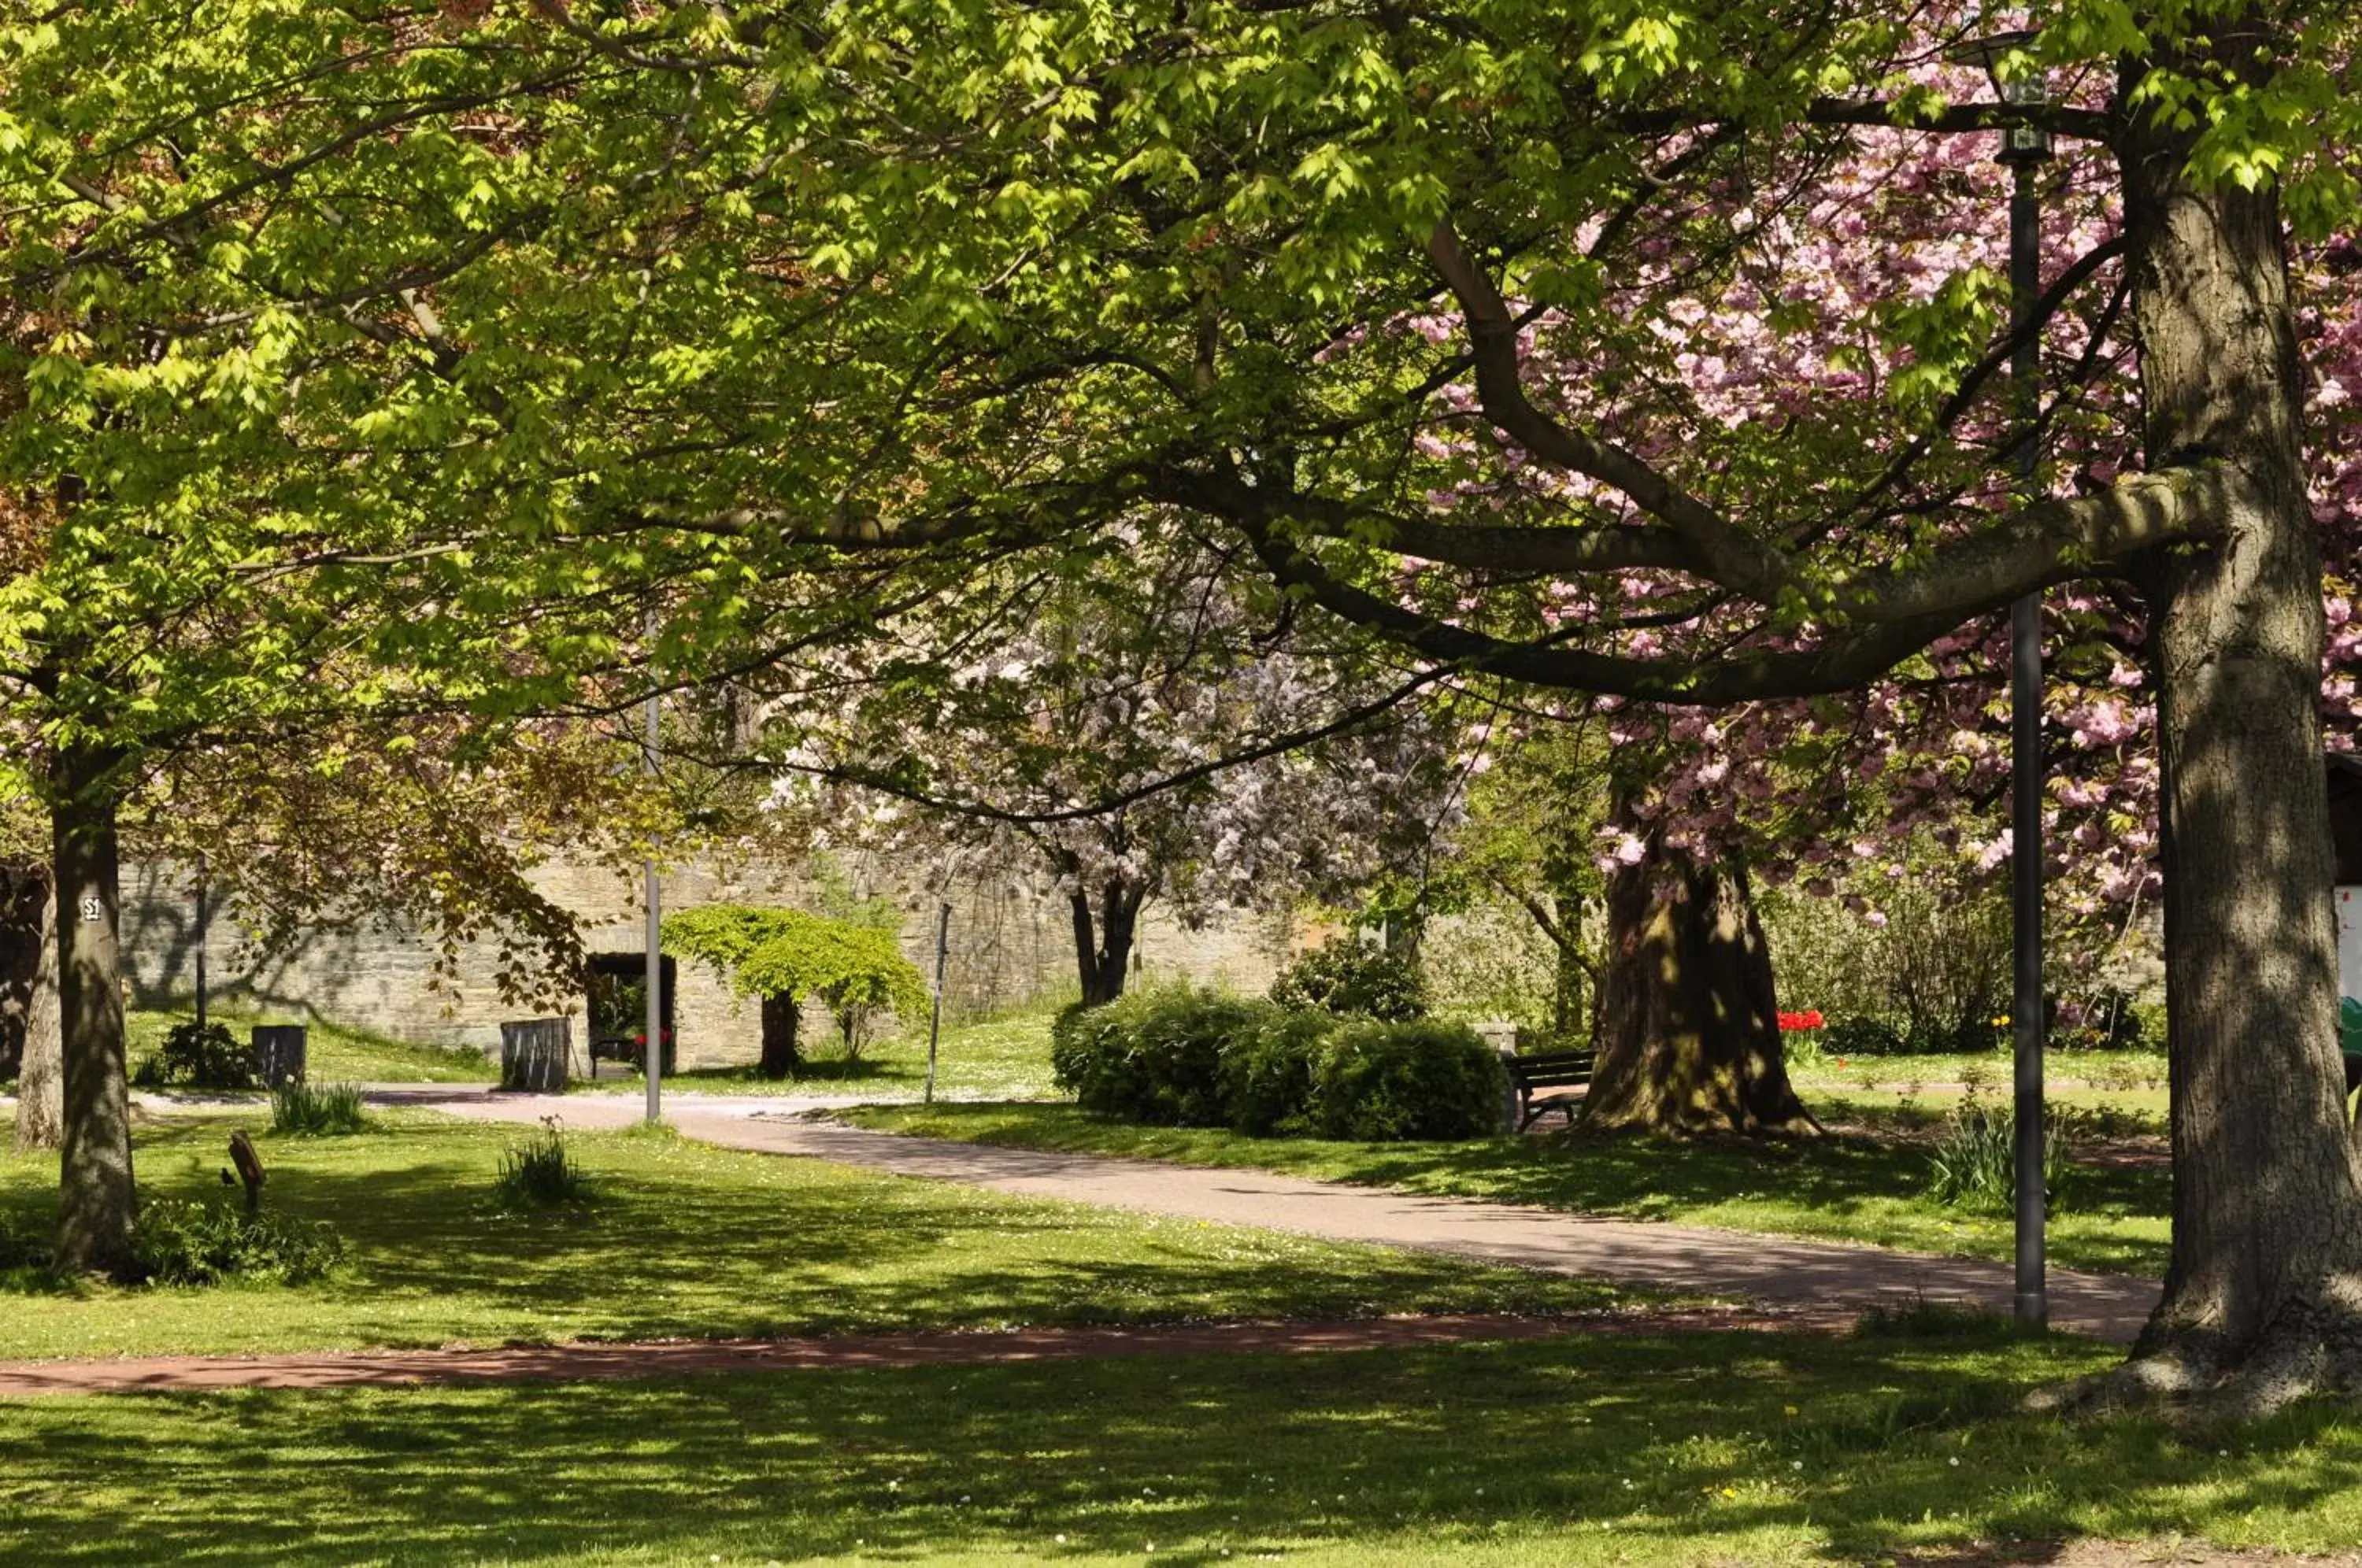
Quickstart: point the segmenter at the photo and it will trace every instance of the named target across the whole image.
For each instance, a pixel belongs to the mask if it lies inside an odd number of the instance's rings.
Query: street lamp
[[[2014,1317],[2030,1327],[2047,1325],[2044,1166],[2044,1057],[2046,1016],[2043,978],[2044,885],[2041,598],[2038,591],[2021,596],[2012,606],[2012,782],[2015,1253]],[[2053,153],[2048,131],[2036,124],[2006,126],[1998,160],[2012,170],[2010,260],[2014,348],[2011,379],[2018,436],[2012,455],[2023,501],[2033,502],[2038,481],[2040,403],[2038,335],[2030,329],[2040,285],[2037,170]],[[1983,65],[2009,107],[2037,108],[2047,103],[2047,86],[2039,72],[2023,69],[2000,81],[1998,67],[2006,57],[2027,50],[2036,35],[2017,30],[1980,38],[1953,51],[1955,61]]]

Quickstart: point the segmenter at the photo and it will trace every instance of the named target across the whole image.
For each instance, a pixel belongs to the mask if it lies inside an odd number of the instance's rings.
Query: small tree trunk
[[[68,748],[53,766],[53,824],[64,1116],[57,1261],[68,1272],[124,1273],[130,1264],[135,1203],[120,971],[116,758],[93,749]]]
[[[1102,890],[1102,909],[1096,922],[1089,897],[1079,890],[1070,897],[1083,1004],[1093,1007],[1115,1000],[1123,995],[1140,908],[1145,900],[1145,894],[1110,880]]]
[[[1550,932],[1554,952],[1552,1012],[1552,1032],[1562,1041],[1575,1035],[1579,1021],[1586,1020],[1585,994],[1589,978],[1580,947],[1584,908],[1580,893],[1561,890],[1551,895],[1554,919]]]
[[[27,1003],[24,1050],[19,1070],[15,1145],[19,1152],[61,1149],[63,1132],[63,1092],[59,983],[58,906],[53,890],[44,895],[35,971]]]
[[[799,1037],[800,1009],[799,999],[791,995],[775,994],[761,998],[761,1052],[759,1070],[767,1078],[783,1079],[791,1076],[800,1064]]]
[[[1784,1071],[1770,955],[1742,867],[1706,862],[1664,845],[1661,829],[1645,834],[1646,853],[1639,865],[1618,868],[1609,878],[1606,901],[1610,954],[1602,988],[1597,1064],[1584,1116],[1589,1124],[1673,1133],[1793,1132],[1812,1125]]]

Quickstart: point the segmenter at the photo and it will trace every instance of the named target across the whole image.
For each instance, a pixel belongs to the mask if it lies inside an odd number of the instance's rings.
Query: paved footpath
[[[727,1147],[798,1156],[1021,1195],[1416,1250],[1820,1314],[1928,1298],[2007,1313],[2013,1301],[2013,1270],[2004,1264],[1650,1221],[1622,1220],[1462,1198],[1436,1198],[1235,1168],[1209,1168],[921,1139],[802,1120],[778,1102],[683,1095],[668,1100],[668,1118],[682,1133]],[[2120,1343],[2132,1340],[2160,1294],[2155,1281],[2055,1269],[2047,1276],[2054,1327]],[[405,1092],[402,1102],[478,1119],[529,1122],[555,1114],[569,1126],[626,1126],[641,1115],[638,1101],[599,1096],[541,1097],[458,1093]]]

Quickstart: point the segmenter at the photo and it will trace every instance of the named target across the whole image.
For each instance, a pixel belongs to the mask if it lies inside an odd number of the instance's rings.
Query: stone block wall
[[[328,1021],[414,1043],[497,1051],[502,1019],[564,1015],[572,1018],[578,1042],[588,1037],[583,989],[569,983],[539,999],[503,999],[497,984],[499,948],[490,940],[463,944],[440,974],[434,938],[393,919],[365,920],[314,929],[292,953],[258,953],[234,921],[216,913],[205,944],[210,991],[218,1007],[292,1021]],[[1074,992],[1076,981],[1070,917],[1065,900],[1017,881],[980,881],[955,888],[944,1009],[955,1019]],[[126,966],[134,1007],[184,1010],[194,993],[196,932],[193,875],[189,867],[152,861],[125,867],[122,923]],[[1139,974],[1151,980],[1183,979],[1253,992],[1266,988],[1290,939],[1286,923],[1242,914],[1187,931],[1151,904],[1143,914],[1136,953]],[[675,1019],[678,1065],[686,1068],[751,1063],[759,1052],[759,1009],[733,996],[723,977],[684,961],[676,968]],[[643,953],[645,916],[640,877],[595,867],[551,863],[534,873],[535,889],[578,917],[589,955]],[[715,858],[669,869],[659,878],[665,911],[723,901],[820,908],[819,886],[798,867]],[[886,893],[903,911],[902,947],[932,977],[938,900],[892,867],[862,867],[858,890]],[[815,1007],[805,1018],[806,1037],[818,1045],[833,1037],[833,1021]]]

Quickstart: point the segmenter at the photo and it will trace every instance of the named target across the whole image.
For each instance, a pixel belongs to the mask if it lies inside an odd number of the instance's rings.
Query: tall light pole
[[[2014,1317],[2024,1326],[2047,1327],[2044,1059],[2047,1024],[2044,977],[2043,668],[2041,593],[2037,590],[2016,600],[2012,608],[2012,768],[2015,1230]],[[2014,349],[2011,380],[2020,432],[2014,458],[2022,501],[2036,500],[2040,457],[2040,363],[2034,312],[2040,287],[2040,215],[2036,183],[2038,168],[2052,155],[2047,131],[2026,124],[2007,128],[2001,158],[2012,169],[2011,269]],[[2041,77],[2023,72],[2003,84],[2003,98],[2014,106],[2038,107],[2047,99]]]
[[[646,1087],[646,1121],[654,1125],[661,1121],[663,1066],[662,1012],[662,976],[660,948],[661,896],[657,862],[652,854],[644,863],[646,918],[646,1001],[644,1069]],[[655,610],[651,609],[646,618],[647,667],[651,689],[646,703],[645,771],[653,777],[658,766],[660,697],[656,685],[656,647],[657,626]]]

